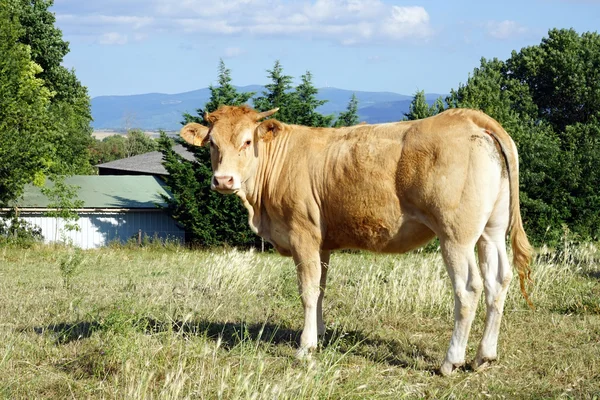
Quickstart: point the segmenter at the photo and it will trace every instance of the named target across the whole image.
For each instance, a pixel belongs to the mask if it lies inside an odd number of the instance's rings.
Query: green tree
[[[44,81],[44,85],[54,94],[50,100],[49,109],[52,118],[47,125],[55,155],[49,169],[53,173],[66,174],[89,173],[93,170],[89,164],[87,149],[92,141],[91,134],[91,105],[87,90],[78,80],[73,70],[68,70],[61,64],[65,55],[69,52],[68,42],[63,40],[61,31],[55,27],[55,15],[48,10],[53,4],[53,0],[11,0],[12,3],[18,6],[18,16],[22,30],[18,41],[30,47],[32,60],[42,68],[38,77]]]
[[[358,100],[355,94],[353,93],[351,98],[347,106],[346,111],[339,113],[338,117],[333,126],[336,127],[351,126],[355,125],[359,123],[358,108]]]
[[[526,85],[535,107],[528,112],[531,117],[549,124],[558,138],[562,159],[560,176],[557,172],[555,177],[567,193],[555,201],[564,211],[564,222],[570,230],[584,239],[600,237],[600,203],[598,193],[600,178],[596,168],[600,155],[600,145],[598,137],[600,114],[600,35],[596,32],[588,32],[580,35],[572,29],[551,29],[540,45],[527,47],[518,52],[513,52],[507,63],[507,72]]]
[[[430,109],[432,115],[436,115],[446,110],[446,106],[442,97],[440,95],[431,106]]]
[[[330,115],[326,116],[317,112],[317,108],[328,102],[325,100],[321,100],[317,99],[318,89],[313,86],[312,79],[312,75],[308,70],[301,78],[301,82],[296,88],[291,97],[291,104],[286,107],[293,109],[293,123],[301,125],[316,127],[330,127],[335,115]]]
[[[443,101],[441,97],[438,98],[433,105],[429,105],[426,99],[425,92],[422,90],[416,92],[409,106],[409,112],[404,114],[404,120],[416,120],[426,118],[437,114],[443,111],[445,107],[444,106]]]
[[[566,222],[572,230],[585,239],[597,239],[600,235],[600,122],[596,117],[592,117],[585,123],[578,122],[567,126],[561,136],[561,144],[566,155],[567,162],[563,164],[570,169],[562,180],[569,191],[568,203],[569,215]]]
[[[513,51],[511,57],[507,62],[507,73],[527,85],[533,101],[536,105],[536,116],[551,124],[556,133],[565,132],[567,126],[579,123],[585,124],[600,116],[600,35],[596,32],[588,32],[580,35],[572,29],[551,29],[540,45],[527,47],[518,52]]]
[[[259,111],[267,111],[276,108],[280,108],[274,118],[282,122],[290,124],[299,124],[307,126],[322,127],[330,126],[334,118],[334,115],[326,116],[319,113],[315,110],[328,101],[326,100],[319,100],[316,96],[319,90],[312,84],[312,74],[308,71],[302,76],[300,84],[294,89],[292,85],[293,77],[284,74],[282,65],[278,59],[271,70],[267,70],[270,83],[266,84],[262,96],[259,96],[254,99],[254,107]]]
[[[253,102],[256,110],[261,111],[267,111],[276,108],[280,108],[275,116],[277,120],[287,123],[293,123],[295,120],[291,104],[295,103],[295,97],[292,91],[292,77],[283,73],[283,68],[279,60],[276,60],[273,69],[267,71],[271,82],[265,85],[265,90],[262,95],[255,98]]]
[[[125,153],[126,157],[130,157],[158,150],[158,145],[156,141],[147,135],[140,129],[132,129],[127,132],[126,136],[125,145]]]
[[[21,195],[24,184],[36,180],[41,183],[48,166],[52,162],[53,152],[47,128],[52,120],[48,109],[52,96],[51,92],[37,75],[41,73],[41,67],[31,60],[31,52],[30,47],[17,41],[24,32],[18,20],[20,11],[15,1],[0,1],[0,8],[0,87],[0,206],[4,206]]]
[[[94,139],[88,149],[89,153],[89,161],[92,166],[124,158],[138,155],[158,150],[158,142],[139,129],[130,129],[125,135],[117,134],[109,136],[101,140]]]
[[[225,65],[224,61],[221,59],[219,63],[218,74],[218,86],[209,85],[209,88],[211,93],[211,97],[204,107],[196,110],[197,114],[196,116],[184,112],[184,120],[181,124],[185,124],[191,122],[204,123],[203,118],[204,112],[209,113],[215,111],[222,105],[241,105],[245,104],[254,96],[255,92],[238,92],[236,88],[231,84],[231,72]]]
[[[127,140],[126,136],[117,134],[106,137],[102,140],[93,139],[94,140],[89,148],[90,160],[90,164],[94,166],[95,165],[105,163],[116,160],[121,159],[126,157],[126,148]]]

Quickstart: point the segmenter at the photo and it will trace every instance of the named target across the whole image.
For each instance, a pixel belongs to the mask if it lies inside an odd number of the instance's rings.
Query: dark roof
[[[168,175],[168,173],[162,164],[163,157],[161,152],[157,151],[151,152],[105,163],[96,165],[99,169],[107,169],[123,171],[127,171],[157,175]],[[174,151],[188,161],[195,161],[195,157],[193,153],[188,150],[181,144],[178,144],[172,147]]]
[[[165,203],[161,195],[171,196],[165,189],[159,178],[144,175],[132,176],[122,175],[116,176],[77,175],[65,178],[65,183],[77,186],[77,200],[82,200],[85,204],[80,208],[93,208],[106,209],[110,208],[127,209],[140,209],[156,208],[158,204],[164,207]],[[50,201],[41,191],[39,187],[32,185],[26,185],[22,199],[16,202],[20,208],[47,208]],[[46,185],[50,187],[54,184],[47,180]]]

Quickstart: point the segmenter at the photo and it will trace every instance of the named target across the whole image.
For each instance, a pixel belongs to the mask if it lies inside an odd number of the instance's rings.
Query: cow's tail
[[[533,309],[535,308],[526,290],[526,283],[532,283],[530,263],[531,263],[533,250],[530,244],[524,229],[520,211],[519,192],[519,170],[518,155],[516,147],[513,141],[508,134],[500,127],[494,131],[487,131],[490,135],[494,137],[499,144],[505,160],[509,176],[510,204],[510,223],[509,228],[513,253],[513,264],[518,273],[520,282],[520,288],[521,292],[529,306]]]
[[[533,309],[535,308],[526,291],[525,282],[532,283],[530,265],[532,258],[532,248],[524,231],[518,201],[515,208],[511,204],[511,242],[513,253],[513,263],[519,275],[520,285],[520,290],[529,306]]]

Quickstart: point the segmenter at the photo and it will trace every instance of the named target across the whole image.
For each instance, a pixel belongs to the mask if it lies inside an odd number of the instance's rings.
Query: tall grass
[[[277,255],[235,250],[191,251],[174,246],[123,247],[80,252],[74,265],[72,248],[38,246],[26,250],[0,247],[0,395],[7,398],[113,398],[160,399],[203,398],[207,399],[390,398],[554,397],[591,398],[600,393],[600,252],[593,245],[577,246],[571,244],[558,252],[541,249],[533,265],[535,285],[531,292],[538,311],[529,311],[516,286],[510,289],[501,333],[498,364],[482,373],[460,371],[448,379],[434,373],[444,356],[452,330],[452,293],[443,262],[438,254],[409,254],[401,256],[336,253],[332,258],[324,309],[328,331],[312,361],[302,363],[293,357],[302,325],[302,313],[292,261]],[[484,310],[481,303],[468,348],[468,357],[473,358],[483,327]]]

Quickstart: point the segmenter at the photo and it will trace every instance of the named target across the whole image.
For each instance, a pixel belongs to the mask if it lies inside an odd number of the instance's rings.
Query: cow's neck
[[[265,239],[270,240],[270,220],[264,207],[264,203],[265,197],[269,195],[268,187],[276,187],[283,164],[286,160],[286,151],[289,139],[286,134],[282,134],[275,139],[261,145],[259,147],[258,163],[253,177],[247,180],[244,185],[244,191],[238,194],[249,214],[248,220],[251,229],[256,233]]]

